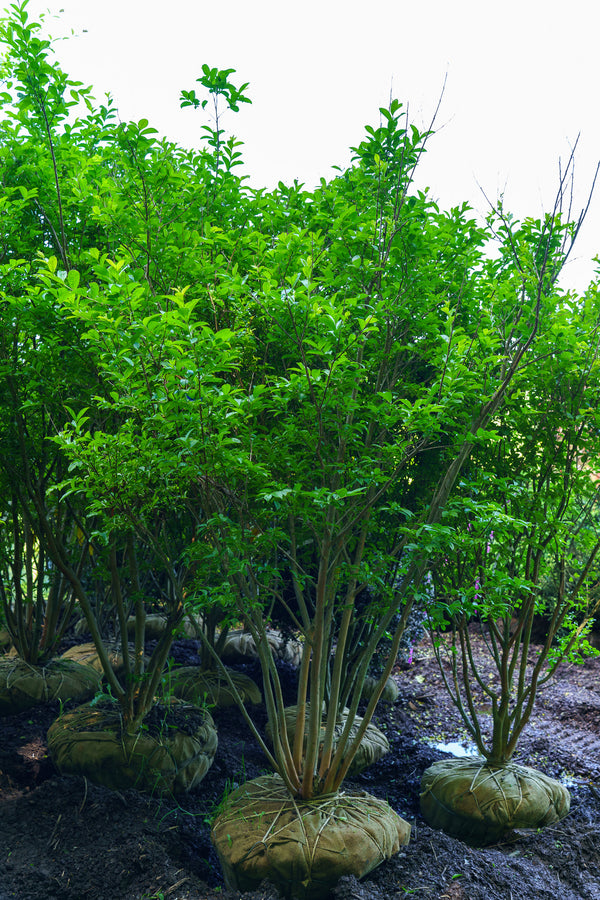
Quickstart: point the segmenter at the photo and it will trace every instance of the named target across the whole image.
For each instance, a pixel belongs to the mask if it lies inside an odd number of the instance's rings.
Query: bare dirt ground
[[[376,900],[412,896],[434,900],[600,900],[600,659],[590,659],[582,666],[565,665],[541,697],[534,718],[520,744],[516,759],[556,777],[567,778],[572,796],[571,814],[560,823],[539,833],[519,831],[493,847],[477,850],[428,827],[419,815],[419,782],[424,769],[445,755],[431,743],[461,741],[465,734],[446,694],[429,645],[425,640],[415,651],[413,665],[395,674],[401,692],[398,700],[379,715],[376,723],[386,732],[392,749],[385,758],[351,783],[385,798],[413,827],[411,844],[360,883],[350,878],[341,880],[331,900]],[[132,790],[117,793],[94,785],[82,777],[57,775],[46,753],[46,730],[58,713],[58,703],[0,720],[0,900],[269,900],[278,896],[268,883],[252,894],[226,891],[209,837],[209,819],[226,787],[266,772],[266,763],[236,708],[215,712],[220,744],[214,764],[199,788],[177,801],[149,797]],[[177,663],[197,663],[197,644],[183,640],[173,648]],[[258,672],[249,666],[244,670],[259,681]],[[294,674],[290,670],[289,687],[292,692]]]

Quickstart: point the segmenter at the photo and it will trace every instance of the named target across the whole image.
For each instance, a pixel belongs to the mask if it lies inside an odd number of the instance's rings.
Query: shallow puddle
[[[434,742],[429,745],[442,752],[449,753],[456,757],[474,757],[479,756],[479,752],[474,744],[466,740],[461,742],[457,741],[445,742]]]

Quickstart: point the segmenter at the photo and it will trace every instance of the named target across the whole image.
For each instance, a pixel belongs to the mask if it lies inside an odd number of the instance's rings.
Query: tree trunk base
[[[347,775],[351,776],[359,774],[369,766],[375,763],[390,751],[389,743],[385,735],[371,722],[367,727],[358,750],[350,765]],[[291,745],[297,728],[297,706],[286,707],[284,712],[288,739]],[[334,728],[334,750],[345,727],[347,718],[345,709]],[[349,743],[353,740],[363,719],[356,715],[350,734]],[[305,739],[308,726],[308,714],[311,704],[307,704],[305,731]],[[272,730],[269,722],[266,728],[267,735],[272,742]],[[325,727],[321,726],[320,737],[321,744],[325,737]]]

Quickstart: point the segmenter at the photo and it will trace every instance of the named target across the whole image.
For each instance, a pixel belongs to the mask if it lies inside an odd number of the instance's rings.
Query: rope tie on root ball
[[[364,792],[332,794],[308,800],[299,800],[291,795],[279,775],[269,775],[247,782],[228,796],[213,823],[211,836],[221,863],[228,888],[241,891],[254,890],[265,877],[277,887],[283,897],[299,900],[320,900],[329,896],[331,890],[343,875],[353,875],[359,879],[397,852],[410,838],[410,825],[399,817],[386,802]]]
[[[116,790],[133,787],[143,791],[174,794],[188,791],[197,786],[205,776],[213,762],[217,747],[217,735],[213,720],[208,711],[174,699],[164,710],[164,716],[175,715],[173,724],[152,734],[150,729],[131,734],[124,732],[122,718],[118,709],[83,706],[61,715],[48,730],[48,751],[61,774],[81,774],[94,782]],[[178,724],[177,718],[187,718],[188,723]]]
[[[569,813],[570,797],[568,790],[559,782],[532,768],[512,763],[501,766],[491,766],[481,759],[466,760],[452,759],[437,762],[423,774],[420,801],[421,811],[428,824],[468,843],[482,846],[500,839],[506,833],[518,828],[533,829],[545,827],[558,821]]]
[[[100,686],[101,676],[89,666],[70,660],[52,660],[44,666],[34,666],[17,656],[7,660],[0,660],[0,715],[12,715],[51,700],[85,700],[96,692]]]

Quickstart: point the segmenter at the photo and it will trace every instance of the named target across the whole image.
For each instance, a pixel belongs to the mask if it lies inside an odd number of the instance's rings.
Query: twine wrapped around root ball
[[[278,774],[250,780],[227,797],[222,810],[214,820],[211,836],[222,866],[227,887],[239,891],[254,890],[265,877],[275,885],[284,897],[299,900],[320,900],[326,898],[342,875],[364,876],[396,853],[410,839],[410,825],[398,816],[387,803],[364,792],[336,794],[308,801],[292,798]]]
[[[234,692],[225,676],[219,673],[203,672],[196,666],[187,666],[174,669],[169,673],[168,687],[176,697],[199,705],[204,704],[225,707],[235,705],[237,701]],[[259,704],[263,701],[261,691],[254,681],[247,675],[230,670],[229,675],[242,702],[253,704]]]
[[[422,778],[420,799],[421,811],[428,824],[473,845],[482,846],[498,840],[509,831],[520,828],[540,828],[555,823],[568,814],[570,806],[569,791],[557,781],[531,768],[513,763],[497,766],[488,765],[482,758],[441,760],[427,769]]]
[[[34,666],[15,656],[0,659],[0,715],[13,715],[40,704],[55,700],[65,701],[70,699],[83,701],[94,695],[100,687],[101,675],[92,668],[76,661],[56,659],[51,661],[44,666]]]
[[[141,730],[133,734],[126,733],[122,727],[122,719],[118,708],[107,708],[85,705],[62,715],[53,723],[48,732],[48,751],[61,774],[77,774],[86,776],[95,783],[117,790],[133,787],[141,791],[164,793],[177,793],[189,791],[201,782],[213,762],[217,747],[217,732],[209,712],[173,699],[170,704],[159,710],[159,717],[164,714],[164,722],[158,730]],[[170,724],[169,718],[172,712],[176,715],[176,723]]]
[[[358,750],[348,770],[349,777],[358,774],[388,753],[390,748],[387,738],[376,726],[370,723],[367,727]],[[292,744],[297,728],[297,706],[290,706],[285,709],[284,714],[288,739]],[[348,709],[345,707],[343,714],[339,716],[334,729],[334,736],[333,740],[334,750],[346,725]],[[350,732],[348,746],[352,743],[362,722],[362,718],[356,716]],[[307,708],[305,724],[305,740],[308,727],[308,716],[311,704],[307,704]],[[322,724],[320,731],[320,747],[325,739],[325,728]],[[272,729],[269,722],[266,727],[267,735],[272,742]]]

